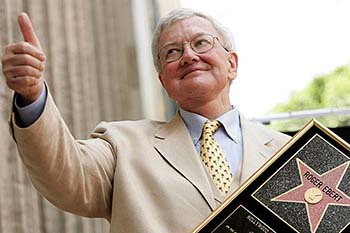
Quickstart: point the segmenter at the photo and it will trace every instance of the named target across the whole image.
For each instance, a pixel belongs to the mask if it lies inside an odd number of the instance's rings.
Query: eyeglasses
[[[220,45],[227,51],[228,51],[220,42],[218,37],[215,37],[209,34],[204,34],[195,37],[189,42],[183,43],[181,44],[175,43],[164,46],[160,51],[159,56],[160,61],[167,63],[169,63],[177,60],[181,58],[184,52],[184,44],[189,43],[191,48],[194,52],[198,54],[202,54],[207,52],[211,50],[214,46],[214,42],[216,38],[218,40]]]

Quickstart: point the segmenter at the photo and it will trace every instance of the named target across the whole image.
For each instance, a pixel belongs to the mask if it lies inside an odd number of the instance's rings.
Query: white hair
[[[210,16],[206,14],[192,9],[183,8],[179,8],[172,11],[166,16],[159,21],[153,35],[152,44],[152,49],[153,59],[154,65],[157,71],[160,72],[161,68],[159,57],[159,39],[163,30],[168,26],[175,22],[195,16],[203,18],[209,21],[221,36],[223,47],[229,51],[235,50],[234,38],[230,30],[225,27],[220,23],[216,20]]]

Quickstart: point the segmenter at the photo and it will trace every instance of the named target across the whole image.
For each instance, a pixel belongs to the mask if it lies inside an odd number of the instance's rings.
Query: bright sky
[[[255,117],[265,115],[276,103],[287,101],[292,91],[300,90],[316,76],[328,73],[337,67],[350,63],[350,0],[344,0],[223,0],[180,0],[182,6],[207,12],[233,31],[238,54],[239,62],[238,77],[232,85],[231,96],[231,101],[236,104],[247,117]]]

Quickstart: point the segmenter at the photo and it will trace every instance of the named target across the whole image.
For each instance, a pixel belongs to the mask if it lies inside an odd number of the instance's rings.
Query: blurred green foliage
[[[337,68],[329,74],[319,76],[312,80],[303,90],[297,91],[292,93],[289,101],[286,103],[277,104],[270,113],[272,114],[276,113],[297,111],[330,108],[346,108],[350,107],[350,64],[348,64]],[[276,121],[271,123],[271,127],[280,131],[297,131],[308,122],[311,118],[306,119],[296,119]],[[350,115],[329,115],[331,116],[317,117],[316,119],[327,127],[332,127],[350,126]]]

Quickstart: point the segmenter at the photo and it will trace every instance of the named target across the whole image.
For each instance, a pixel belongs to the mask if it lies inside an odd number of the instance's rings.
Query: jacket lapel
[[[274,152],[274,148],[269,147],[270,143],[273,139],[271,135],[264,133],[264,130],[260,128],[260,127],[241,116],[241,122],[243,141],[243,160],[242,167],[241,184],[248,178],[263,165]]]
[[[156,139],[154,145],[155,149],[169,162],[169,164],[191,183],[201,194],[213,211],[216,207],[213,194],[210,187],[210,184],[203,166],[193,144],[187,129],[180,115],[178,113],[172,121],[162,126],[156,134],[155,137]]]

